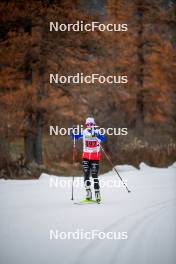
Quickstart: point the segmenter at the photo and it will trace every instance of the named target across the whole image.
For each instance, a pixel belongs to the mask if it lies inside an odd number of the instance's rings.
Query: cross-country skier
[[[100,190],[98,175],[99,168],[100,152],[100,143],[104,141],[105,140],[105,136],[97,129],[96,130],[95,121],[93,117],[88,117],[85,123],[86,127],[82,132],[78,133],[77,134],[73,127],[72,136],[72,138],[75,139],[83,138],[83,146],[82,161],[82,165],[84,176],[84,180],[86,191],[86,200],[91,200],[92,198],[91,184],[90,177],[90,172],[91,172],[94,182],[95,198],[98,203],[101,201]]]

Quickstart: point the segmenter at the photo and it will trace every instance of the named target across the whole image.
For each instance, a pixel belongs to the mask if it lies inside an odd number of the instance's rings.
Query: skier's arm
[[[106,140],[106,136],[98,131],[99,130],[97,130],[92,133],[102,142],[104,142]]]
[[[106,139],[105,135],[99,133],[97,133],[96,137],[100,140],[102,141],[100,142],[104,142]]]

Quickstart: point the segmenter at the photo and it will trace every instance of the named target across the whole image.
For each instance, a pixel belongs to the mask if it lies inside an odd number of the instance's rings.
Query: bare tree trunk
[[[137,4],[138,24],[138,40],[137,38],[138,46],[138,54],[137,52],[138,58],[138,64],[139,64],[137,76],[138,86],[138,91],[136,97],[136,103],[137,113],[136,126],[137,130],[140,135],[143,135],[144,123],[144,89],[143,91],[144,83],[144,62],[145,64],[144,57],[144,41],[143,37],[144,25],[144,17],[143,11],[144,13],[143,7],[141,2],[140,0]]]
[[[24,137],[25,154],[25,156],[27,163],[29,163],[33,161],[35,157],[34,156],[34,150],[33,141],[32,124],[32,113],[29,113],[27,117],[27,130]]]
[[[33,84],[36,88],[37,106],[33,114],[34,118],[34,124],[33,128],[34,130],[33,147],[34,159],[37,164],[41,164],[43,163],[42,150],[42,131],[44,115],[45,110],[44,112],[43,106],[41,106],[41,102],[43,98],[45,95],[45,87],[44,78],[46,62],[45,57],[44,51],[45,49],[44,39],[45,35],[45,25],[44,23],[45,21],[43,17],[40,25],[34,28],[33,29],[34,32],[37,31],[37,33],[40,33],[40,37],[37,44],[38,46],[37,62],[36,63],[32,70],[33,72],[32,76],[33,80]]]
[[[43,161],[42,156],[42,130],[43,116],[41,112],[37,112],[36,115],[36,121],[35,119],[36,123],[35,131],[34,146],[34,155],[36,163],[41,164],[42,164]]]

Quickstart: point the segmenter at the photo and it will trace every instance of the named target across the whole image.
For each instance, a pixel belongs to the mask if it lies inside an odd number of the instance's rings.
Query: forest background
[[[115,164],[131,164],[137,167],[142,161],[152,166],[166,167],[176,161],[176,2],[169,0],[77,0],[52,0],[34,1],[13,0],[0,2],[0,10],[0,105],[0,178],[29,178],[38,177],[42,171],[59,175],[81,174],[80,166],[81,142],[77,143],[76,161],[72,165],[72,157],[73,141],[67,136],[49,136],[49,126],[70,127],[74,124],[84,124],[86,116],[94,116],[98,125],[102,127],[128,128],[128,136],[108,136],[105,145],[105,149],[110,155]],[[49,83],[49,73],[57,73],[64,75],[73,75],[80,71],[85,74],[98,73],[104,75],[128,75],[128,83],[124,85],[116,84],[112,85],[104,84],[67,84],[54,85]],[[97,21],[103,23],[128,24],[128,32],[49,32],[49,21],[64,23],[74,23],[79,20],[86,22]],[[102,172],[109,170],[109,165],[103,156],[101,168]]]

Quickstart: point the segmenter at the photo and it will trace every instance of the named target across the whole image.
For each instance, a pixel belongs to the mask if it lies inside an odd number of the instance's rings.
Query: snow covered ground
[[[129,195],[123,187],[119,184],[117,176],[111,171],[101,176],[102,185],[101,192],[103,201],[102,204],[78,205],[74,204],[71,200],[71,189],[70,182],[71,178],[67,177],[58,177],[42,174],[39,180],[26,180],[22,181],[12,180],[0,180],[0,255],[0,264],[54,264],[58,263],[67,264],[86,264],[90,263],[115,264],[176,264],[176,166],[174,165],[164,169],[154,168],[148,166],[142,163],[139,170],[127,165],[123,166],[117,166],[119,172],[128,185],[132,192]],[[86,234],[88,231],[92,236],[92,230],[96,230],[94,234],[98,232],[105,235],[109,232],[119,235],[115,239],[101,239],[97,236],[90,239],[74,239],[69,232]],[[84,198],[84,189],[77,185],[81,183],[80,178],[76,178],[74,192],[76,201]],[[64,234],[71,239],[63,239]]]

